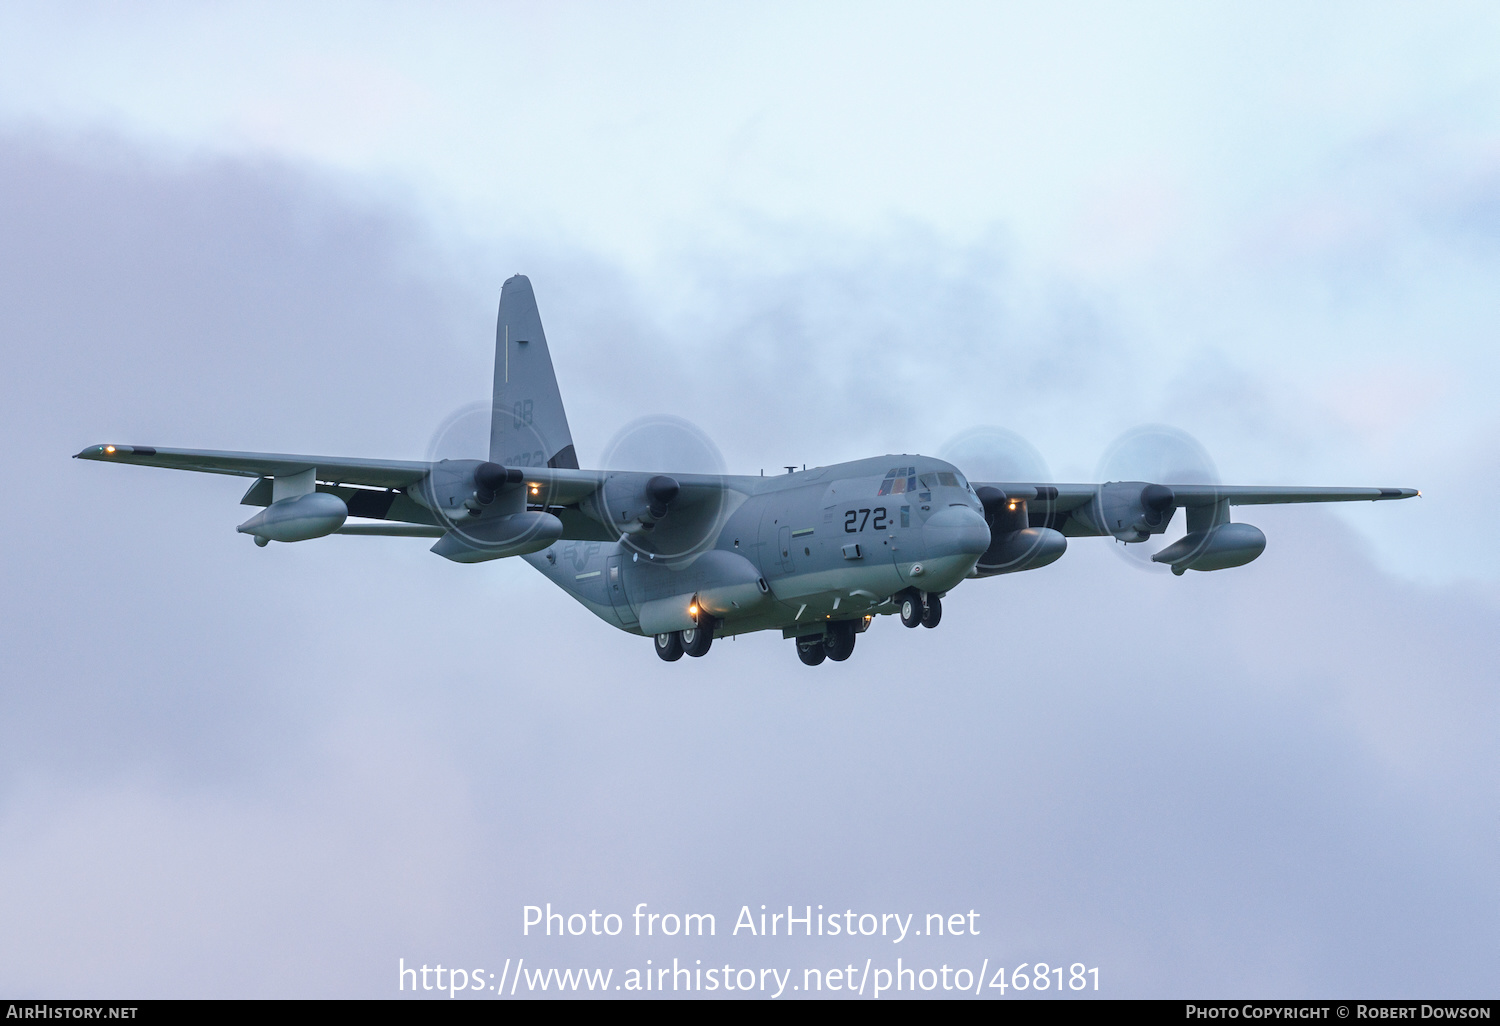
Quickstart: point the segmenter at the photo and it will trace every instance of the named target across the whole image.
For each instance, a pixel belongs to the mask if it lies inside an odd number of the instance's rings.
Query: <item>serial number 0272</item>
[[[997,989],[1004,995],[1008,990],[1025,991],[1070,990],[1075,991],[1098,990],[1098,967],[1088,968],[1082,963],[1073,963],[1067,970],[1066,982],[1063,967],[1052,967],[1045,963],[1023,963],[1009,971],[1009,982],[1007,982],[1007,969],[1002,966],[990,979],[987,987]]]

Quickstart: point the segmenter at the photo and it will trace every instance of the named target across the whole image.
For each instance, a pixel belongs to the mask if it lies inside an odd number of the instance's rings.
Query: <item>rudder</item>
[[[502,287],[497,326],[490,450],[490,461],[510,467],[544,466],[577,469],[578,463],[531,283],[525,275],[513,275]]]

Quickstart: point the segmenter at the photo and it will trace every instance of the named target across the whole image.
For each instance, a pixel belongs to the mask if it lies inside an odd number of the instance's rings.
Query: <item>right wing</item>
[[[335,494],[347,504],[350,516],[419,527],[391,527],[378,524],[346,525],[339,534],[440,537],[445,531],[444,517],[408,495],[444,463],[288,454],[166,448],[102,443],[82,450],[74,458],[244,477],[257,478],[240,502],[245,505],[268,506],[272,500],[274,479],[314,471],[317,491]],[[642,473],[540,467],[518,468],[529,508],[553,512],[564,524],[563,540],[616,541],[622,532],[588,509],[591,498],[608,494],[606,485],[626,492],[658,475]],[[694,535],[738,504],[732,497],[735,479],[712,475],[672,475],[680,489],[672,504],[673,533],[690,527]],[[479,461],[442,461],[459,469],[476,467]]]
[[[177,449],[106,444],[91,446],[76,454],[75,458],[247,477],[270,478],[293,475],[311,469],[317,469],[319,480],[368,487],[399,489],[415,483],[428,473],[431,464],[415,461],[367,460],[338,457],[204,450]]]

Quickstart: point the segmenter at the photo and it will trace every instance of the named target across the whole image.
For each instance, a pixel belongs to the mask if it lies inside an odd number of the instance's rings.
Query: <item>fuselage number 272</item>
[[[884,530],[890,526],[886,507],[878,507],[873,509],[847,510],[845,516],[844,529],[846,533],[855,533],[863,531],[867,525],[874,530]]]

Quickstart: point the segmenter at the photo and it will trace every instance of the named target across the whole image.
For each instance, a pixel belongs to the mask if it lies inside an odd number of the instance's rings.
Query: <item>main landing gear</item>
[[[658,655],[662,660],[670,662],[680,659],[685,652],[681,638],[681,632],[670,632],[655,635],[655,648]]]
[[[905,627],[914,628],[920,625],[933,629],[939,624],[942,614],[941,600],[936,594],[919,592],[915,590],[909,590],[902,596],[900,618]]]
[[[701,657],[709,651],[713,636],[712,627],[698,627],[683,630],[679,632],[683,649],[686,654],[693,657]]]
[[[857,635],[854,621],[846,621],[831,622],[824,637],[824,647],[829,659],[836,661],[845,661],[852,655]]]
[[[805,664],[811,666],[820,665],[828,657],[823,637],[817,637],[811,640],[798,639],[797,648],[799,659]]]
[[[711,646],[716,622],[705,614],[701,614],[699,622],[696,627],[655,635],[655,650],[662,660],[670,662],[680,659],[684,654],[694,657],[700,657],[707,654]]]
[[[829,623],[824,634],[805,636],[797,639],[796,643],[799,658],[805,665],[816,666],[828,659],[835,661],[845,661],[852,655],[859,630],[859,624],[855,621],[838,621]]]

